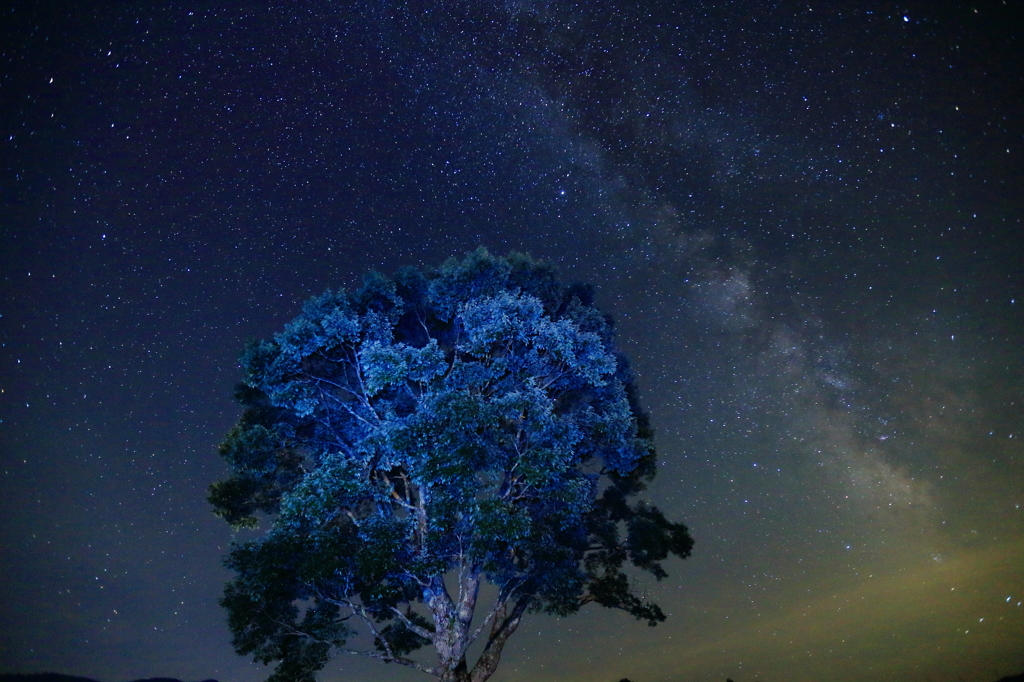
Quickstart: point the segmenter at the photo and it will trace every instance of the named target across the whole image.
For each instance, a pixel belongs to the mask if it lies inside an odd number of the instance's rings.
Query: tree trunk
[[[424,590],[424,600],[432,614],[435,630],[432,643],[439,658],[440,682],[470,682],[470,674],[466,660],[466,655],[469,644],[470,632],[480,585],[479,567],[463,564],[460,568],[458,576],[458,599],[453,601],[442,576],[433,576],[429,587]]]
[[[442,668],[440,678],[440,682],[470,682],[470,678],[465,657],[453,668]]]

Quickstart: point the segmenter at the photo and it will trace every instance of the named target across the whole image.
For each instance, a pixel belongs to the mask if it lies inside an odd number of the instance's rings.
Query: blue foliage
[[[625,359],[615,349],[610,321],[595,308],[588,287],[562,287],[549,268],[519,254],[497,259],[482,249],[433,271],[404,270],[392,278],[373,273],[355,293],[329,291],[308,301],[300,314],[270,341],[251,345],[242,357],[245,379],[237,394],[247,410],[220,450],[236,475],[210,489],[215,511],[236,526],[254,525],[257,511],[267,513],[272,528],[263,539],[236,547],[227,564],[239,574],[224,596],[239,650],[264,659],[324,663],[324,646],[290,649],[288,634],[341,647],[350,630],[338,614],[342,606],[382,624],[417,602],[429,602],[440,576],[452,571],[479,573],[499,586],[502,595],[539,609],[567,615],[589,601],[622,608],[653,623],[664,616],[631,594],[620,569],[626,559],[661,578],[660,559],[689,554],[690,541],[684,525],[669,523],[655,508],[625,503],[653,473],[654,447]],[[410,630],[410,615],[374,632],[379,648],[393,658],[428,641]],[[251,604],[267,602],[269,611],[259,612]],[[626,522],[628,538],[619,538],[620,523]]]

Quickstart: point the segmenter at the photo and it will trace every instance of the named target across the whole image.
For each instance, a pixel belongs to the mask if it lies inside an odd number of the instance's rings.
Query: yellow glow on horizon
[[[724,674],[736,679],[787,682],[865,682],[876,679],[923,680],[954,680],[958,674],[966,682],[989,682],[1024,669],[1024,541],[1014,541],[992,547],[962,550],[950,559],[931,562],[890,575],[871,577],[856,585],[812,598],[757,621],[742,623],[732,634],[689,644],[665,646],[639,660],[636,678],[650,681],[723,679]],[[736,660],[745,662],[741,670],[736,670]]]

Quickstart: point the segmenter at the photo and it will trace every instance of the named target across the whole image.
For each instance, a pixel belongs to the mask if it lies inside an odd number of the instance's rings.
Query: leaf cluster
[[[549,613],[570,614],[589,602],[624,610],[653,624],[665,618],[659,608],[635,595],[623,570],[629,565],[662,579],[667,556],[687,557],[693,544],[686,529],[646,503],[632,501],[656,472],[652,434],[625,357],[615,349],[612,322],[595,307],[590,287],[561,285],[551,268],[519,253],[500,259],[482,249],[433,270],[406,269],[389,278],[373,272],[356,292],[329,291],[308,301],[300,314],[272,339],[248,345],[241,361],[246,376],[235,393],[245,412],[219,448],[233,476],[210,487],[209,502],[233,527],[256,527],[261,513],[272,525],[263,538],[236,546],[225,562],[236,574],[223,599],[238,651],[265,662],[280,660],[279,679],[306,679],[326,663],[331,649],[343,649],[356,621],[372,633],[379,659],[399,662],[452,625],[426,617],[418,604],[431,603],[446,575],[458,574],[469,586],[479,574],[498,586],[500,604],[516,602]]]

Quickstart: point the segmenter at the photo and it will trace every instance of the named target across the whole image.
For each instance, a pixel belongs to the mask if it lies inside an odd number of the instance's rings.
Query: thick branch
[[[486,627],[490,625],[500,613],[503,619],[509,598],[521,587],[525,580],[524,578],[517,581],[506,583],[501,589],[497,597],[486,615],[479,625],[467,641],[467,646],[472,645]]]
[[[391,611],[402,621],[406,628],[423,638],[432,641],[434,633],[427,629],[416,624],[412,621],[396,607],[391,607]]]
[[[480,584],[480,568],[475,565],[468,565],[464,558],[460,571],[459,599],[457,615],[460,622],[460,628],[463,632],[467,632],[472,621],[474,615]]]
[[[488,641],[470,674],[470,682],[485,682],[496,670],[505,644],[509,637],[515,632],[526,610],[532,599],[530,595],[522,595],[516,602],[510,611],[506,611],[507,607],[507,602],[503,604],[499,618],[494,621]]]
[[[430,583],[423,591],[424,601],[431,613],[434,623],[435,631],[430,638],[434,645],[443,666],[450,662],[457,645],[455,638],[456,622],[455,606],[447,590],[442,576],[436,575],[430,578]]]
[[[342,648],[336,648],[337,652],[345,654],[365,656],[388,663],[395,663],[411,667],[433,676],[440,677],[441,673],[438,669],[426,666],[414,660],[403,657],[391,656],[377,652]]]

